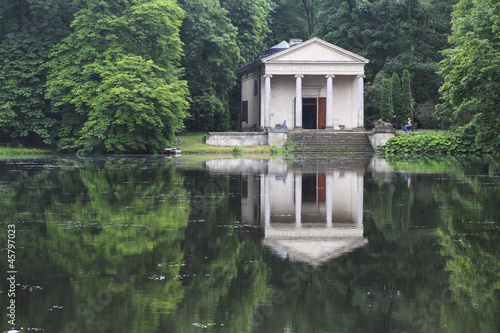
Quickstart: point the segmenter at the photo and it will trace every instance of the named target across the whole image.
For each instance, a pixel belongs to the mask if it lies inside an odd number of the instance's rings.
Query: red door
[[[326,127],[326,98],[324,97],[319,97],[318,100],[318,124],[317,128],[320,129],[325,129]]]
[[[322,202],[322,203],[326,202],[326,178],[325,174],[319,173],[317,175],[317,186],[318,198],[318,202]]]

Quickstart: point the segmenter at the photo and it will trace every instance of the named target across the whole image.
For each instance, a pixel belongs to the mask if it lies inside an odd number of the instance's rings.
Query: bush
[[[236,146],[232,149],[231,153],[236,157],[239,157],[243,155],[243,149],[241,147],[237,146]]]
[[[428,101],[417,105],[415,109],[415,117],[418,121],[421,128],[432,129],[436,129],[440,128],[440,121],[434,116],[435,106],[432,101]]]
[[[423,135],[406,135],[398,136],[388,141],[385,148],[385,153],[391,155],[425,155],[452,155],[475,154],[484,153],[475,143],[473,137],[454,133],[430,133]]]
[[[271,148],[271,153],[272,155],[276,155],[280,154],[280,148],[276,147],[278,146],[272,145]]]

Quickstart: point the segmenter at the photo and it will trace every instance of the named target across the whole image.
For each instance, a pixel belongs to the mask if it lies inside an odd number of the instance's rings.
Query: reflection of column
[[[327,82],[327,87],[326,108],[326,127],[328,128],[332,128],[333,126],[333,78],[336,76],[332,74],[328,74],[327,76],[326,74]]]
[[[302,174],[296,174],[295,177],[295,214],[296,228],[301,228],[301,215],[302,195]]]
[[[268,226],[269,228],[271,223],[270,218],[270,183],[269,174],[264,175],[264,192],[265,198],[264,207],[265,225],[266,229]]]
[[[359,228],[363,228],[363,176],[359,175],[358,174],[357,181],[357,206],[358,210],[357,223]]]
[[[333,226],[332,221],[333,207],[333,178],[332,174],[327,174],[326,177],[325,188],[326,186],[326,196],[325,201],[326,199],[326,216],[327,228],[332,228]]]
[[[272,75],[268,74],[262,75],[265,79],[265,84],[264,105],[264,125],[266,128],[270,127],[270,108],[271,88],[271,81]]]
[[[357,76],[358,82],[358,104],[357,102],[358,107],[357,111],[358,115],[357,123],[357,127],[364,127],[364,79],[365,75],[359,75]]]
[[[295,110],[296,113],[295,116],[295,124],[297,128],[301,128],[302,126],[302,78],[305,76],[301,74],[297,74],[296,76],[295,74],[296,82],[296,89]]]

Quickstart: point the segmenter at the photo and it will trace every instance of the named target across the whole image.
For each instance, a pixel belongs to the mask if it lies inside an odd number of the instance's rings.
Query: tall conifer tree
[[[388,79],[384,79],[383,84],[382,82],[381,103],[381,109],[380,113],[383,120],[387,121],[391,118],[394,113],[392,98],[391,85],[391,81]]]
[[[402,116],[404,116],[403,120],[409,118],[413,119],[413,104],[411,96],[410,75],[409,71],[405,69],[403,72],[402,81],[401,100]]]
[[[394,73],[393,73],[391,82],[392,84],[391,89],[392,95],[393,107],[394,113],[398,115],[399,117],[402,113],[402,98],[401,81],[399,76],[396,72]]]

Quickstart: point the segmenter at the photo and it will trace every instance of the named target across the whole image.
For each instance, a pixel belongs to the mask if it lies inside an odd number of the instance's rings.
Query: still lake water
[[[218,159],[200,162],[184,158],[170,159],[159,157],[97,157],[84,160],[62,157],[0,161],[0,223],[2,227],[0,261],[2,321],[0,331],[73,332],[361,332],[500,332],[500,163],[493,159],[452,159],[415,163],[393,163],[365,156],[285,160]],[[8,237],[15,241],[15,261],[8,262]],[[15,300],[15,326],[9,324],[9,305]],[[15,297],[9,294],[12,267],[15,271]],[[9,236],[9,229],[15,229],[15,238]]]

